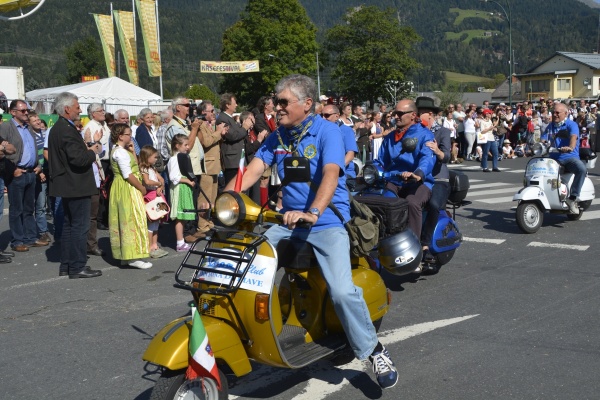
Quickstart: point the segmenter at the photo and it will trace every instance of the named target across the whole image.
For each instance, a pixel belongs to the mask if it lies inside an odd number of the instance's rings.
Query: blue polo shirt
[[[355,133],[353,129],[345,125],[338,126],[341,131],[344,144],[345,152],[351,151],[355,152],[355,156],[358,152],[358,148],[357,143],[355,137]],[[354,163],[351,161],[345,168],[345,174],[349,177],[356,178],[356,175],[354,167]]]
[[[394,131],[385,136],[379,151],[377,159],[383,164],[386,172],[395,172],[400,173],[408,171],[422,176],[424,184],[431,190],[434,180],[432,173],[436,160],[435,156],[431,149],[424,144],[435,139],[431,131],[419,123],[413,125],[408,129],[403,138],[408,138],[415,137],[419,139],[416,147],[413,152],[403,152],[402,144],[402,140],[396,142]],[[391,181],[398,184],[401,183],[399,178],[392,178]]]
[[[308,130],[297,146],[298,154],[309,159],[312,183],[318,188],[322,180],[323,174],[323,166],[329,164],[337,164],[342,172],[333,196],[332,201],[345,219],[349,221],[349,196],[345,185],[344,164],[344,143],[338,126],[317,116]],[[293,156],[285,149],[294,143],[284,127],[280,127],[269,136],[255,155],[267,165],[275,166],[281,179],[285,177],[283,160],[288,157]],[[283,188],[283,204],[282,213],[295,210],[307,212],[314,200],[316,194],[305,182],[294,182]],[[317,231],[333,227],[343,227],[342,223],[329,207],[327,207],[311,230]],[[278,137],[279,135],[284,146],[280,144]]]
[[[577,137],[576,144],[572,152],[566,153],[556,153],[554,152],[549,154],[550,158],[560,161],[575,157],[579,158],[579,128],[577,123],[567,118],[561,126],[553,122],[549,124],[541,137],[541,140],[546,140],[550,141],[552,147],[558,148],[570,146],[570,139],[573,134]]]

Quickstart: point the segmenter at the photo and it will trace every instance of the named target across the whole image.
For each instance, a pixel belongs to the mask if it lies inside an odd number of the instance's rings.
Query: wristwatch
[[[314,207],[315,208],[310,208],[308,211],[309,213],[317,216],[317,218],[319,218],[321,214],[318,208]]]

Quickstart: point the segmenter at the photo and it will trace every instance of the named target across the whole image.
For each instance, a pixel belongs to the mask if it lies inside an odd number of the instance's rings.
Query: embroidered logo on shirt
[[[315,145],[311,144],[304,149],[304,156],[309,159],[311,159],[315,157],[317,153]]]

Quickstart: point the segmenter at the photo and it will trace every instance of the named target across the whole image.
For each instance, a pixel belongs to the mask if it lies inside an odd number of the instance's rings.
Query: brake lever
[[[309,229],[312,227],[312,223],[304,220],[305,219],[301,218],[297,221],[296,225],[297,227]]]

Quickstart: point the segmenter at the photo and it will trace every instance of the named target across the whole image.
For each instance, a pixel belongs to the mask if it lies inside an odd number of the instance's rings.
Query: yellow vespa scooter
[[[214,210],[217,218],[226,228],[219,228],[204,241],[197,241],[184,258],[175,275],[175,287],[190,291],[199,312],[219,368],[221,390],[209,379],[185,380],[185,373],[188,363],[188,342],[191,329],[191,317],[183,317],[170,322],[156,334],[143,356],[144,360],[162,367],[163,371],[152,392],[151,399],[156,400],[194,398],[227,399],[228,384],[223,370],[240,377],[252,371],[250,360],[267,365],[284,368],[300,368],[329,356],[345,348],[347,343],[342,327],[336,315],[312,248],[309,244],[281,241],[276,250],[263,234],[254,233],[256,225],[281,223],[281,214],[262,209],[242,193],[225,192],[217,199]],[[375,261],[367,258],[354,258],[352,262],[353,283],[361,288],[372,319],[377,329],[389,307],[391,296],[378,272]]]

